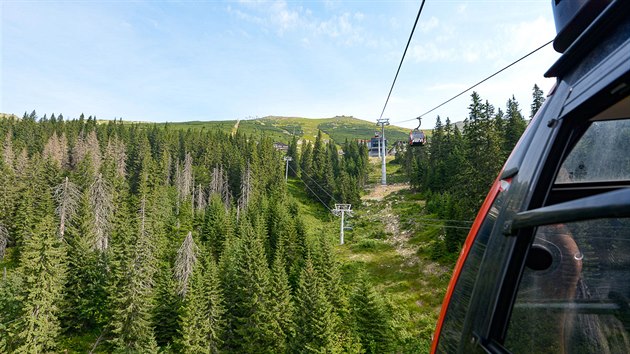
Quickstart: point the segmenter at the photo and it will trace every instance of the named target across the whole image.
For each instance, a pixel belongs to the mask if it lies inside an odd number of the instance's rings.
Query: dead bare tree
[[[185,298],[188,286],[188,280],[192,274],[195,265],[197,261],[197,256],[199,249],[195,244],[192,236],[192,232],[188,232],[188,234],[178,251],[175,263],[174,273],[174,277],[178,283],[178,294]]]
[[[53,196],[57,206],[55,210],[60,222],[59,227],[59,236],[62,240],[64,237],[66,222],[70,221],[76,213],[78,204],[81,194],[77,186],[66,177],[65,180],[54,188]]]
[[[58,138],[56,132],[53,131],[53,134],[49,138],[47,142],[44,147],[43,153],[42,154],[44,158],[48,158],[56,163],[61,167],[61,156],[59,156],[59,149],[58,145],[59,143]]]
[[[61,167],[64,168],[68,168],[70,165],[68,147],[68,141],[65,133],[64,131],[58,139],[58,152],[61,157],[60,161],[61,163]]]
[[[241,182],[241,195],[238,201],[237,214],[237,220],[240,216],[240,212],[245,210],[249,202],[251,196],[252,186],[251,169],[248,162],[246,170],[242,177]]]
[[[207,203],[210,203],[210,200],[213,194],[217,194],[221,196],[226,209],[227,211],[230,207],[231,203],[231,194],[229,190],[229,182],[227,177],[227,173],[221,165],[220,166],[214,167],[212,173],[212,177],[210,185],[210,190],[207,197]]]
[[[6,135],[5,138],[3,145],[3,160],[6,166],[13,170],[14,165],[14,161],[15,155],[13,150],[12,139],[12,131],[9,130]]]
[[[73,149],[72,159],[74,168],[89,155],[95,172],[99,171],[102,161],[100,150],[100,146],[95,131],[92,131],[86,135],[88,136],[81,135],[77,141]]]
[[[165,171],[165,173],[166,171],[164,184],[168,186],[169,185],[170,185],[171,180],[171,176],[172,158],[170,153],[166,150],[165,149],[163,160],[164,158]]]
[[[29,159],[28,154],[26,148],[23,148],[19,154],[15,157],[14,163],[15,171],[17,176],[25,176],[28,165],[30,160]]]
[[[196,201],[195,206],[197,211],[202,211],[206,208],[207,204],[207,200],[205,194],[205,193],[200,183],[197,187],[196,190]]]
[[[0,224],[0,261],[4,258],[9,238],[9,234],[8,230],[4,225]]]
[[[115,136],[111,136],[109,140],[105,152],[105,158],[110,161],[114,164],[114,168],[118,177],[124,178],[126,175],[126,158],[127,160],[126,149],[124,143]]]
[[[182,178],[181,182],[182,196],[183,197],[190,195],[193,184],[192,158],[191,154],[188,152],[185,156],[184,164],[182,172]]]
[[[109,232],[111,215],[113,210],[113,195],[111,185],[99,174],[90,187],[89,194],[89,199],[94,215],[94,219],[93,230],[95,238],[93,247],[99,251],[104,251],[108,249],[109,241]]]

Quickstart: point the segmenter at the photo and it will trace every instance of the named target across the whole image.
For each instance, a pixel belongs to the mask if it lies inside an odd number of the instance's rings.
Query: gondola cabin
[[[556,84],[520,139],[492,186],[465,241],[444,299],[432,346],[432,353],[630,353],[630,0],[551,0],[557,29],[554,47],[562,55],[544,76],[556,78]]]
[[[409,137],[409,145],[412,146],[422,146],[426,144],[427,140],[425,133],[418,129],[415,129],[410,132]]]

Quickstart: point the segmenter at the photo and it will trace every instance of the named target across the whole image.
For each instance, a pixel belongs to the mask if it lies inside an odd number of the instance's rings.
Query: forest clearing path
[[[392,193],[397,192],[403,189],[409,189],[410,187],[409,183],[396,183],[394,184],[386,185],[384,186],[380,184],[376,185],[373,189],[371,189],[369,193],[361,198],[363,200],[381,200]]]
[[[392,210],[392,201],[385,201],[384,207],[381,205],[376,215],[377,218],[383,223],[386,233],[392,235],[387,238],[386,242],[393,246],[398,254],[403,258],[405,266],[411,266],[420,262],[420,260],[416,253],[416,248],[409,244],[411,233],[409,230],[402,230],[399,218]],[[385,197],[393,193],[410,188],[409,183],[395,183],[397,184],[384,185],[378,184],[366,195],[361,198],[365,201],[383,201]]]
[[[240,122],[240,118],[239,120],[238,118],[231,132],[231,135],[233,136],[237,133],[239,126]]]
[[[413,230],[406,228],[401,225],[400,217],[392,208],[392,203],[396,203],[396,200],[385,200],[388,195],[410,188],[409,183],[395,183],[388,185],[377,185],[367,194],[362,196],[362,200],[368,203],[375,202],[377,207],[373,209],[375,212],[375,218],[381,221],[388,236],[386,242],[395,248],[396,252],[404,259],[402,265],[409,267],[419,267],[422,274],[429,275],[438,275],[450,271],[447,267],[442,266],[438,263],[425,259],[421,259],[418,255],[418,246],[410,242],[413,235]]]

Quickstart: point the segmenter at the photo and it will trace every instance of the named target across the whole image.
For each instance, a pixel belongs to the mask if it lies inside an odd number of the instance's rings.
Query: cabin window
[[[539,227],[527,256],[526,265],[513,309],[504,345],[509,350],[515,353],[591,353],[626,352],[630,345],[630,218],[617,219],[602,219]]]
[[[624,120],[617,120],[597,121],[593,122],[566,158],[559,171],[555,183],[598,182],[630,180],[630,119]]]

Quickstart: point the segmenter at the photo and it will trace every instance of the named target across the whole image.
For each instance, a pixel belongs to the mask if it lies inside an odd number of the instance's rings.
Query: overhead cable
[[[406,55],[409,46],[411,41],[416,27],[424,5],[426,0],[422,0],[419,10],[412,29],[410,34],[404,51],[400,62],[393,81],[388,94],[382,111],[379,119],[383,118],[383,115],[386,108],[392,92],[396,82],[398,76]]]
[[[327,195],[331,198],[331,200],[335,202],[336,203],[338,203],[338,201],[329,193],[320,185],[311,177],[304,171],[302,169],[301,173],[302,173],[305,175],[316,185]],[[290,167],[296,175],[298,174]]]
[[[521,61],[540,50],[548,45],[554,41],[552,39],[544,44],[535,49],[518,59],[487,77],[464,90],[456,95],[441,103],[435,107],[423,113],[416,118],[395,122],[393,124],[403,123],[415,120],[421,118],[430,113],[450,102],[476,87],[507,69]]]
[[[327,209],[332,213],[332,209],[325,203],[319,197],[308,185],[302,178],[298,176],[303,183],[309,190],[325,207]],[[296,171],[289,165],[289,168],[297,175]]]
[[[415,221],[429,221],[444,222],[448,222],[463,223],[472,224],[473,222],[474,221],[464,220],[447,219],[431,218],[411,218],[408,220]]]

